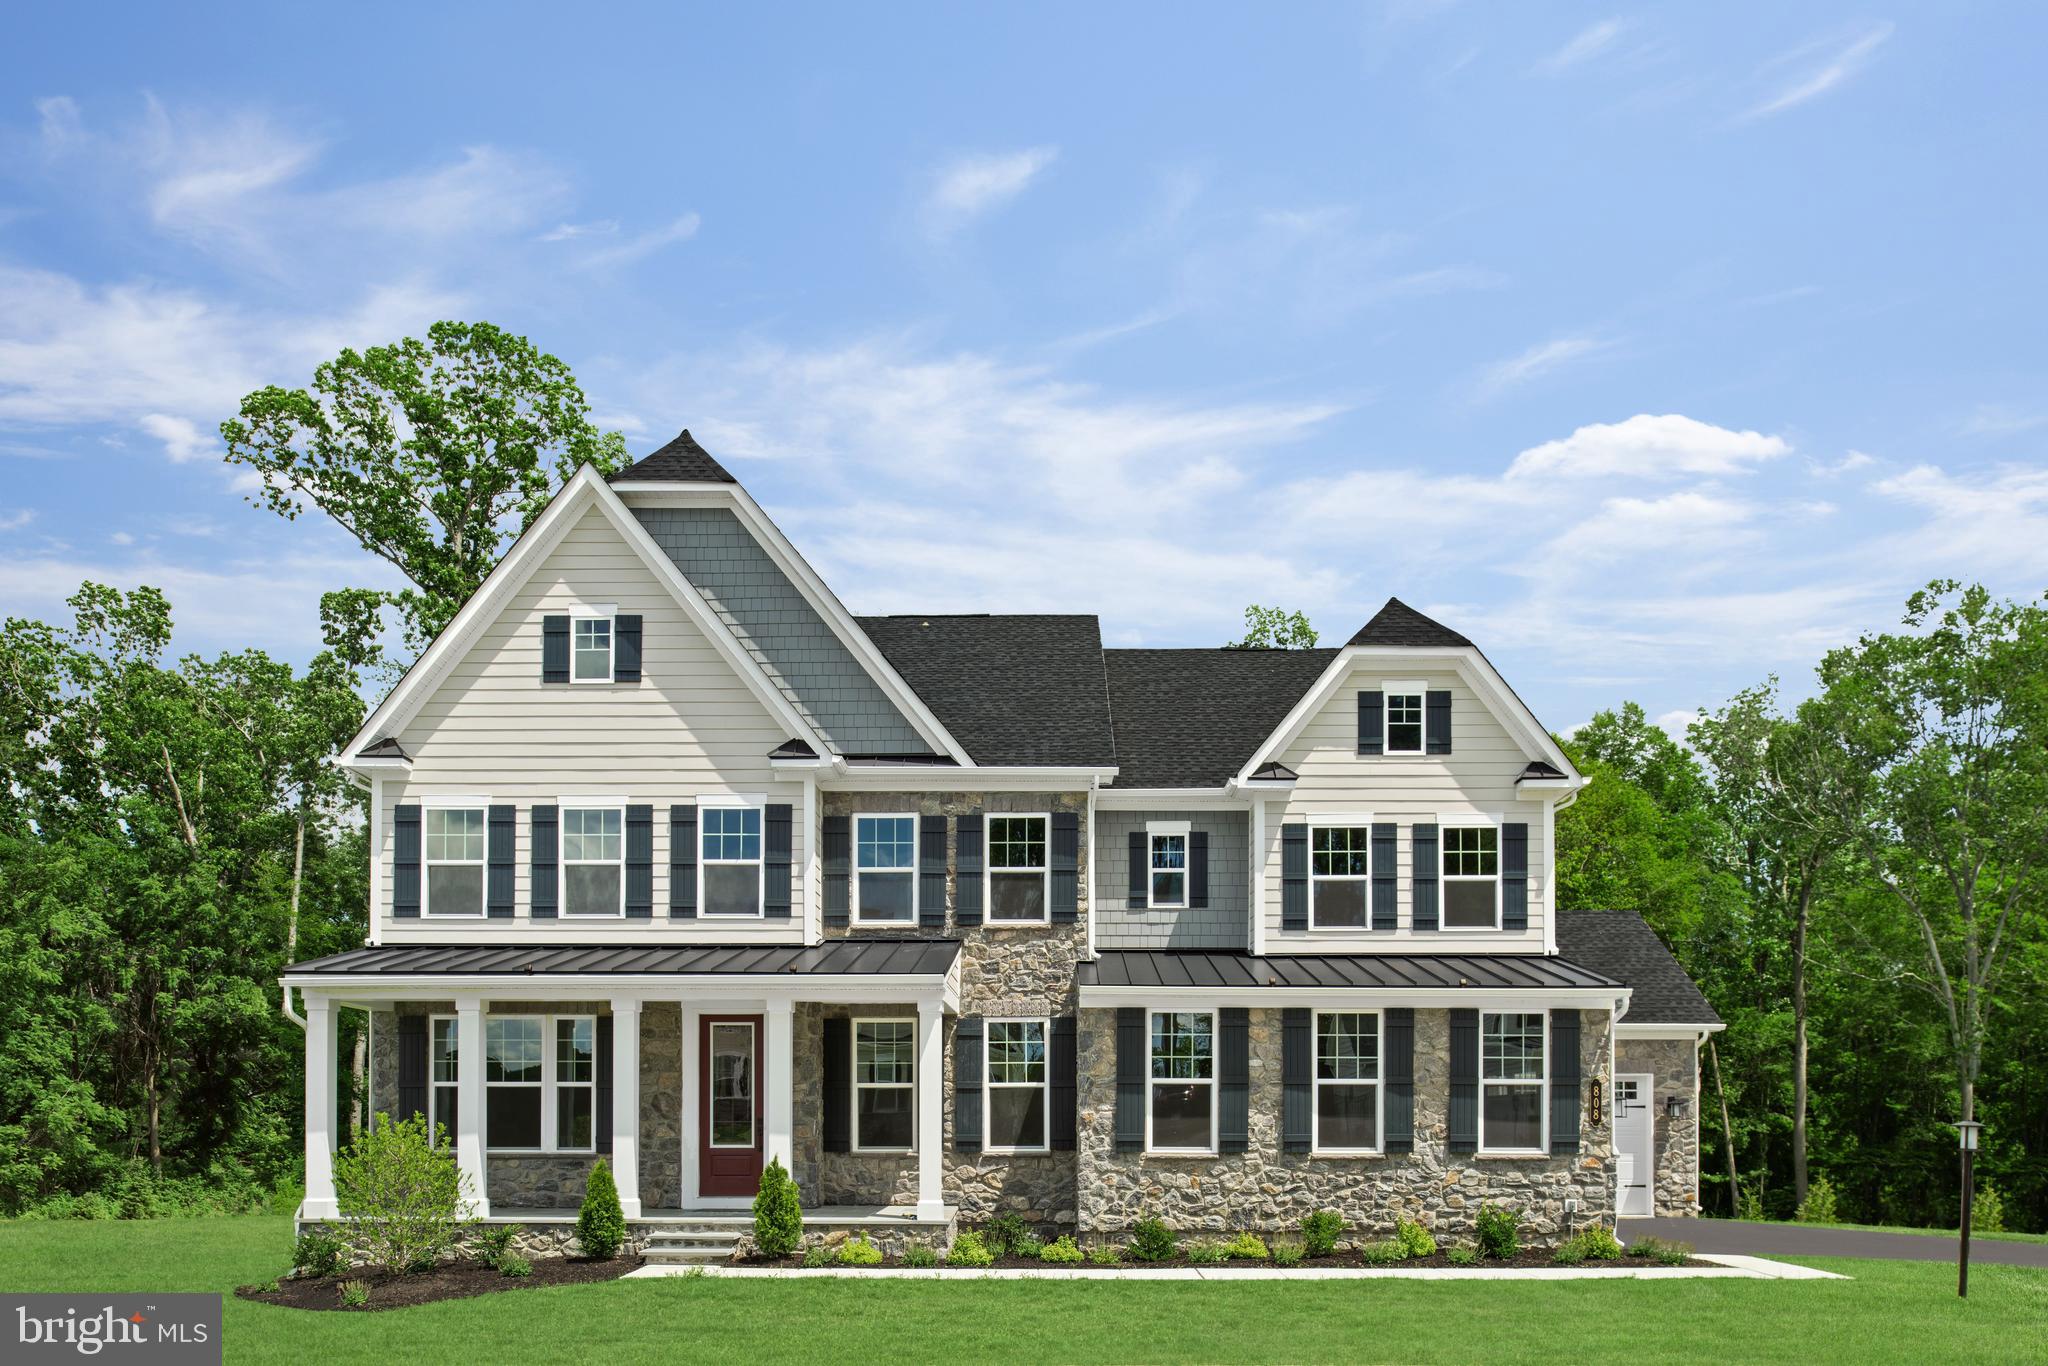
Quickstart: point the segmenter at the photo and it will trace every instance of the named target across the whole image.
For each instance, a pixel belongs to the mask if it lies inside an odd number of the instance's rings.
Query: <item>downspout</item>
[[[1086,808],[1086,840],[1088,864],[1088,914],[1086,924],[1085,955],[1087,960],[1095,961],[1098,956],[1096,948],[1097,886],[1096,802],[1100,781],[1100,775],[1091,775]]]

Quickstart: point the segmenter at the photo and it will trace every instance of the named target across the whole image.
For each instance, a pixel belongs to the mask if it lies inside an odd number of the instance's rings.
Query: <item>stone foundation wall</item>
[[[517,1222],[511,1250],[529,1258],[581,1255],[573,1221]],[[646,1235],[656,1226],[629,1223],[618,1256],[629,1257],[640,1255]],[[467,1250],[484,1231],[501,1226],[496,1220],[471,1227],[458,1237],[456,1254],[449,1260],[467,1260],[470,1254]],[[321,1230],[338,1238],[345,1238],[345,1227],[337,1222],[295,1222],[295,1234]]]
[[[1119,1239],[1140,1217],[1155,1216],[1182,1230],[1288,1232],[1307,1214],[1322,1207],[1341,1211],[1359,1242],[1389,1237],[1398,1217],[1416,1219],[1442,1237],[1470,1238],[1480,1205],[1503,1204],[1522,1212],[1525,1239],[1539,1245],[1557,1241],[1575,1226],[1612,1220],[1611,1128],[1582,1122],[1580,1151],[1574,1156],[1511,1158],[1453,1157],[1447,1150],[1449,1018],[1447,1010],[1415,1010],[1414,1153],[1364,1158],[1321,1157],[1281,1151],[1282,1081],[1281,1010],[1250,1010],[1249,1148],[1245,1153],[1210,1157],[1169,1157],[1117,1151],[1115,1144],[1115,1010],[1082,1011],[1079,1046],[1079,1228],[1097,1241]],[[1610,1014],[1582,1012],[1581,1070],[1584,1081],[1607,1077]],[[1577,1201],[1576,1213],[1566,1212],[1565,1201]]]
[[[1654,1214],[1667,1217],[1696,1216],[1699,1212],[1699,1121],[1697,1088],[1698,1048],[1691,1040],[1620,1040],[1615,1044],[1617,1074],[1648,1073],[1653,1074],[1652,1114],[1655,1173],[1652,1195]],[[1667,1118],[1668,1103],[1673,1097],[1683,1101],[1683,1112],[1677,1119]]]

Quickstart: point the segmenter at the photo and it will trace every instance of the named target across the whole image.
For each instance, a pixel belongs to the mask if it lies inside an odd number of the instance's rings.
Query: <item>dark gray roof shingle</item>
[[[1624,1024],[1719,1024],[1721,1019],[1680,964],[1638,912],[1630,911],[1568,910],[1557,914],[1557,944],[1560,955],[1621,981],[1634,990]]]
[[[1558,990],[1614,987],[1615,980],[1564,958],[1532,954],[1292,954],[1255,957],[1246,953],[1191,951],[1103,951],[1097,960],[1080,964],[1077,980],[1081,986],[1124,987],[1328,987],[1503,990]]]
[[[1231,779],[1327,668],[1337,650],[1245,650],[1211,649],[1112,649],[1104,652],[1120,770],[1114,785],[1120,788],[1219,787]]]
[[[1469,639],[1417,611],[1398,599],[1390,597],[1377,614],[1350,639],[1349,645],[1376,645],[1432,648],[1470,646]]]
[[[371,946],[293,965],[286,973],[317,976],[378,975],[408,976],[533,974],[774,975],[804,974],[945,976],[960,948],[959,941],[939,939],[862,939],[829,941],[818,945],[546,945],[542,944]]]
[[[1109,766],[1117,762],[1097,617],[1090,615],[912,615],[857,618],[858,623],[889,662],[978,765]]]
[[[701,447],[686,428],[675,439],[610,477],[611,483],[654,482],[700,482],[737,483],[738,481]]]

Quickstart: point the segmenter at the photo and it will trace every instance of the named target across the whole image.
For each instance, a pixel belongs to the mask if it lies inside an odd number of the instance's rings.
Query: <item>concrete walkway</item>
[[[697,1276],[786,1279],[827,1278],[893,1278],[950,1280],[985,1279],[1044,1280],[1087,1279],[1178,1281],[1357,1280],[1382,1279],[1449,1280],[1652,1280],[1730,1278],[1780,1280],[1846,1279],[1838,1274],[1751,1256],[1701,1256],[1716,1265],[1672,1267],[1631,1264],[1611,1269],[1568,1267],[1279,1268],[1252,1266],[1222,1266],[1101,1269],[1074,1267],[1018,1268],[814,1268],[649,1264],[626,1274],[623,1280]]]
[[[1954,1263],[1957,1251],[1955,1238],[1820,1227],[1788,1223],[1768,1223],[1702,1218],[1627,1218],[1619,1221],[1618,1234],[1625,1244],[1647,1236],[1691,1243],[1699,1253],[1751,1254],[1768,1257],[1797,1256],[1827,1256]],[[2048,1268],[2048,1244],[1972,1238],[1971,1263]]]

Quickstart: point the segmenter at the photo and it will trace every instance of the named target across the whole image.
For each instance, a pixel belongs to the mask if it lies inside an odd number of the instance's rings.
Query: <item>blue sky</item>
[[[1340,641],[1392,593],[1469,631],[1554,728],[1626,697],[1678,716],[1777,670],[1796,691],[1822,649],[1895,621],[1905,593],[1940,574],[2031,597],[2048,585],[2048,337],[2043,319],[2047,13],[2032,5],[1567,7],[1405,3],[1379,6],[760,7],[359,6],[336,10],[46,6],[14,15],[0,59],[0,613],[51,616],[82,578],[166,587],[191,650],[255,643],[301,659],[314,647],[320,590],[388,580],[330,528],[249,507],[214,432],[251,387],[304,384],[318,360],[461,316],[517,328],[576,368],[599,416],[644,453],[686,425],[737,473],[856,610],[1098,610],[1111,644],[1217,644],[1250,600],[1301,607]]]

